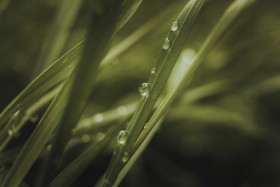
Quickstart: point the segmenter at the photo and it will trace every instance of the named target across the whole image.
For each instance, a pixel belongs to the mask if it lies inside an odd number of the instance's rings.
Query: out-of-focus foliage
[[[179,96],[170,108],[161,128],[145,152],[135,164],[120,186],[190,186],[194,187],[223,186],[241,187],[266,186],[279,186],[280,160],[280,121],[279,117],[280,95],[280,2],[276,0],[263,1],[259,0],[232,25],[229,31],[197,70],[189,86]],[[127,110],[129,116],[136,107],[121,108],[126,105],[131,106],[140,99],[137,89],[142,82],[146,82],[157,57],[162,44],[171,24],[186,3],[182,0],[144,0],[134,16],[114,38],[113,46],[115,46],[146,23],[155,19],[150,30],[138,40],[124,53],[99,69],[97,81],[86,110],[81,121],[91,115],[93,120],[99,119],[90,131],[90,141],[94,141],[100,137],[117,118]],[[0,106],[1,112],[21,90],[23,90],[34,77],[36,66],[46,37],[51,30],[60,1],[42,1],[32,0],[24,1],[6,0],[0,7]],[[181,58],[182,60],[187,51],[197,51],[232,0],[211,0],[206,3],[197,19]],[[0,153],[0,182],[8,171],[21,148],[39,121],[32,119],[14,137],[4,151]],[[71,186],[91,186],[97,182],[106,169],[116,142],[114,137],[112,142],[103,153],[99,154]],[[65,46],[60,55],[65,53],[84,38],[89,17],[88,8],[83,6],[78,14]],[[89,145],[88,137],[82,134],[81,139],[74,138],[67,149],[64,166],[71,161]],[[47,150],[44,150],[25,178],[23,185],[34,186],[37,180],[42,161],[45,157]],[[40,108],[34,117],[41,118],[46,108]],[[95,1],[94,11],[100,11],[99,1]]]

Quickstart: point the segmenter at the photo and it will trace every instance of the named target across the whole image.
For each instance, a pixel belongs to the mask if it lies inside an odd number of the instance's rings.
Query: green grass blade
[[[81,50],[84,46],[84,40],[75,46],[61,57],[52,65],[48,68],[29,84],[0,114],[0,128],[2,128],[4,124],[9,118],[13,114],[21,108],[25,107],[28,104],[35,100],[49,89],[63,80],[70,75],[76,64],[80,56]],[[144,25],[134,33],[123,41],[118,44],[111,49],[106,56],[101,65],[103,66],[107,64],[131,47],[133,45],[146,34],[157,25],[162,15],[159,15],[158,17],[152,20],[148,23]],[[135,11],[131,11],[127,16],[131,15]],[[138,4],[139,2],[135,1],[134,3]],[[119,30],[122,26],[118,26]],[[133,6],[137,6],[133,4]]]
[[[73,79],[70,76],[68,80],[64,85],[60,91],[56,96],[50,105],[42,118],[32,134],[27,141],[19,154],[16,159],[0,187],[9,187],[18,186],[29,170],[39,155],[44,146],[48,140],[49,137],[52,133],[61,117],[66,104]]]
[[[20,109],[27,106],[48,90],[62,81],[68,77],[72,70],[73,70],[78,59],[78,55],[80,52],[82,42],[74,47],[64,55],[60,58],[52,65],[42,73],[27,86],[0,114],[0,128],[2,128],[7,120],[8,120],[10,116]]]
[[[140,4],[141,4],[142,0],[135,0],[133,1],[123,1],[115,2],[114,5],[109,5],[113,7],[110,13],[112,15],[108,15],[104,14],[103,17],[108,20],[102,20],[97,27],[99,30],[95,29],[92,34],[93,38],[91,39],[93,40],[90,47],[86,47],[89,49],[88,54],[93,58],[97,58],[101,53],[97,50],[102,49],[101,45],[97,46],[96,43],[103,43],[99,41],[101,35],[104,41],[109,42],[113,35],[115,33],[121,29],[128,20],[134,13]],[[97,68],[100,62],[93,66],[94,67],[81,66],[81,71],[80,75],[78,75],[76,87],[73,91],[73,99],[70,99],[70,102],[75,101],[77,105],[81,106],[81,101],[74,99],[80,95],[83,99],[84,105],[85,105],[87,98],[93,86]],[[60,148],[64,147],[66,142],[71,136],[71,127],[73,128],[78,120],[83,110],[84,106],[80,107],[80,109],[76,109],[78,113],[72,109],[76,104],[70,103],[71,107],[69,109],[72,113],[69,112],[65,118],[63,119],[72,121],[65,124],[68,124],[66,128],[63,132],[67,138],[63,141],[59,141],[61,146]],[[134,43],[141,38],[141,35],[132,39],[133,42],[128,45],[123,45],[127,40],[114,47],[107,56],[109,56],[102,61],[103,66],[104,65],[118,55],[122,53],[130,47]],[[118,17],[118,10],[121,14],[119,20],[119,23],[111,17]],[[86,57],[82,63],[87,64],[90,58]],[[92,49],[96,47],[96,55],[92,54]],[[82,91],[84,86],[86,96],[82,96]],[[88,84],[85,83],[85,77],[87,74]],[[75,121],[77,121],[73,123],[73,116],[77,116]],[[117,10],[117,7],[121,4],[122,6]],[[85,72],[91,70],[92,72],[85,73]],[[117,15],[113,15],[114,10],[116,14]],[[114,24],[116,24],[116,28],[114,28]],[[106,36],[104,34],[109,31]],[[81,80],[83,83],[82,85],[80,84]],[[108,28],[109,24],[111,28]],[[108,50],[104,50],[105,53]],[[72,127],[70,124],[73,124]],[[99,60],[93,59],[97,61]],[[103,57],[99,58],[102,59]]]
[[[18,133],[23,126],[28,120],[32,118],[32,115],[36,113],[36,112],[47,104],[54,98],[58,91],[59,91],[60,87],[59,87],[52,90],[44,95],[34,103],[30,106],[25,109],[26,110],[22,112],[20,111],[14,114],[20,114],[17,117],[16,121],[13,121],[12,124],[8,124],[1,130],[0,135],[0,152],[4,149],[7,144],[11,141],[14,135]],[[10,121],[12,119],[11,117]]]
[[[178,28],[173,29],[172,28],[167,37],[170,41],[169,43],[165,43],[160,53],[155,66],[156,71],[155,76],[151,75],[149,82],[151,85],[151,89],[147,95],[142,97],[139,105],[126,130],[129,135],[125,144],[118,146],[117,150],[117,154],[113,156],[106,174],[104,185],[113,184],[117,177],[119,172],[123,166],[122,158],[125,153],[127,154],[131,153],[131,149],[136,141],[143,128],[144,125],[154,106],[171,72],[173,67],[177,60],[189,34],[194,23],[194,21],[203,4],[203,1],[190,1],[181,13],[176,21]]]
[[[160,121],[164,116],[175,97],[181,90],[191,78],[188,70],[186,72],[179,83],[175,90],[170,90],[168,94],[157,109],[149,121],[146,128],[144,129],[136,143],[134,149],[132,157],[125,166],[121,170],[119,178],[122,178],[127,172],[131,166],[131,165],[140,155],[144,148],[148,144],[149,140],[153,137],[158,128],[160,124]],[[207,39],[203,46],[198,53],[204,55],[197,55],[197,56],[191,66],[195,63],[201,62],[215,45],[228,28],[236,18],[239,15],[255,1],[251,0],[245,1],[241,0],[237,0],[228,8],[219,22],[213,30],[210,35]],[[120,182],[117,179],[118,183],[116,185]]]
[[[137,142],[134,149],[137,149],[149,134],[157,122],[169,108],[172,102],[178,94],[187,84],[190,80],[194,72],[200,63],[204,60],[216,43],[220,40],[227,30],[232,24],[236,18],[255,2],[254,0],[235,0],[225,12],[206,40],[201,47],[191,65],[184,75],[175,89],[170,91],[155,112],[148,123],[148,127],[144,129]]]
[[[65,79],[71,73],[75,66],[80,56],[81,50],[84,46],[84,41],[82,41],[66,53],[60,58],[52,65],[42,73],[23,90],[4,110],[0,115],[0,127],[4,125],[11,115],[33,102],[49,89]],[[150,30],[156,26],[159,20],[154,19],[142,27],[130,36],[123,41],[118,44],[111,49],[105,59],[103,60],[101,65],[104,66],[131,47],[137,41],[145,35]],[[11,128],[8,124],[0,133],[0,139],[4,141],[2,141],[3,148],[11,139],[9,135],[8,130]]]
[[[71,137],[71,131],[76,125],[86,105],[91,92],[95,83],[97,72],[98,67],[105,55],[109,47],[110,42],[116,31],[116,27],[118,23],[119,19],[119,15],[121,8],[122,0],[118,0],[110,3],[105,6],[104,12],[100,15],[94,15],[93,20],[94,21],[90,28],[89,35],[83,56],[75,71],[73,75],[75,77],[68,104],[67,103],[66,109],[59,126],[52,150],[46,164],[46,168],[44,169],[44,173],[48,173],[52,172],[54,174],[59,166],[59,162],[61,161],[64,149],[67,142]],[[53,176],[50,174],[47,176],[43,174],[43,179],[41,184],[45,184]]]
[[[83,1],[81,0],[64,0],[59,3],[59,5],[56,17],[50,31],[45,39],[41,53],[37,64],[36,73],[37,73],[49,66],[50,64],[58,58],[64,46],[69,34],[71,28],[75,20],[75,18],[78,12]]]

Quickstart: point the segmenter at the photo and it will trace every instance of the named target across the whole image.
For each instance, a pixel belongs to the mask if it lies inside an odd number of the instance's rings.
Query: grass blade
[[[231,26],[235,19],[239,16],[251,5],[256,1],[254,0],[235,0],[225,12],[204,43],[198,52],[191,65],[186,71],[184,75],[181,79],[177,87],[169,92],[155,112],[148,123],[148,127],[144,129],[137,142],[135,145],[136,150],[142,143],[152,130],[155,125],[159,119],[163,116],[170,106],[172,102],[178,94],[187,84],[190,80],[194,72],[202,61],[204,60],[211,50],[215,45],[222,37],[226,32],[230,25]]]
[[[91,92],[95,83],[97,72],[98,67],[105,55],[109,47],[112,38],[116,32],[116,30],[119,20],[119,14],[121,10],[122,0],[118,0],[110,3],[105,3],[104,12],[100,15],[94,15],[93,20],[93,25],[90,27],[89,36],[82,59],[73,73],[74,81],[69,100],[66,107],[65,112],[60,123],[56,137],[54,143],[53,148],[48,159],[47,160],[45,170],[44,168],[43,173],[50,173],[50,170],[54,174],[59,167],[59,164],[62,158],[64,149],[67,142],[71,137],[71,131],[76,125],[86,105]],[[40,185],[44,184],[52,178],[50,174],[47,176],[43,174],[43,178]]]
[[[131,166],[135,160],[139,157],[141,153],[154,135],[158,128],[161,123],[160,123],[172,102],[177,95],[190,79],[192,74],[198,65],[206,56],[211,50],[226,31],[227,29],[232,23],[236,18],[238,16],[255,1],[253,0],[249,0],[245,1],[241,0],[234,1],[224,14],[221,19],[212,31],[203,46],[199,51],[198,54],[189,68],[193,70],[191,72],[187,70],[177,86],[174,90],[169,90],[168,94],[157,109],[147,124],[147,128],[143,130],[133,149],[132,153],[133,153],[131,158],[124,166],[120,172],[118,177],[114,184],[116,187],[120,181],[128,171]]]
[[[22,91],[4,110],[0,115],[0,128],[4,126],[5,122],[15,113],[19,110],[25,107],[38,98],[44,93],[51,88],[56,85],[60,82],[65,80],[70,74],[73,70],[80,56],[81,50],[84,46],[84,40],[75,46],[61,57],[52,65],[43,72]],[[142,37],[151,29],[156,26],[157,21],[153,20],[148,24],[144,25],[140,30],[133,34],[129,37],[115,46],[111,49],[106,57],[102,62],[102,66],[106,65],[119,55],[126,51],[128,49],[138,40]],[[10,141],[11,136],[7,139],[5,138],[9,135],[8,131],[11,127],[7,125],[0,131],[0,139],[4,141],[2,141],[3,146]],[[137,4],[141,1],[133,3]],[[120,25],[118,28],[121,29]]]
[[[168,41],[163,46],[162,50],[161,50],[155,66],[156,71],[155,75],[152,74],[148,83],[151,84],[151,89],[147,95],[142,98],[139,105],[126,130],[129,135],[125,144],[123,145],[119,145],[117,149],[117,154],[113,156],[106,174],[104,185],[113,185],[117,177],[119,172],[124,165],[122,158],[124,154],[131,154],[131,150],[138,137],[141,132],[146,121],[152,110],[154,105],[158,98],[171,72],[173,67],[176,62],[189,34],[194,23],[194,21],[203,4],[203,1],[190,1],[181,13],[176,22],[175,28],[172,27],[167,37]]]
[[[62,81],[68,76],[74,68],[76,63],[78,59],[78,55],[80,51],[82,42],[73,47],[73,48],[60,58],[52,65],[42,73],[27,86],[0,114],[0,128],[2,128],[11,115],[20,109],[27,106],[39,97],[48,90]]]
[[[19,154],[16,159],[0,187],[7,187],[18,186],[27,173],[30,168],[37,158],[57,124],[60,119],[62,114],[65,107],[65,103],[67,102],[69,91],[71,87],[71,81],[72,83],[71,76],[68,80],[68,84],[64,84],[61,90],[56,96],[50,105],[42,118],[32,134],[27,141]]]
[[[33,104],[25,109],[26,110],[22,112],[21,110],[14,114],[18,114],[16,121],[12,122],[12,124],[8,124],[1,130],[0,137],[0,152],[4,149],[7,144],[11,141],[15,133],[16,135],[28,120],[32,118],[32,115],[47,104],[54,98],[58,91],[59,91],[60,87],[59,87],[50,91],[44,95]],[[12,116],[10,120],[13,118]]]
[[[73,76],[74,74],[72,73],[72,76],[70,76],[65,84],[48,109],[46,113],[41,120],[35,130],[30,137],[19,155],[13,165],[11,169],[5,178],[2,186],[18,186],[21,181],[26,174],[29,169],[38,156],[43,147],[47,141],[48,138],[60,120],[64,110],[66,104],[68,100],[68,96],[71,89],[75,77]],[[16,176],[16,180],[12,179]]]

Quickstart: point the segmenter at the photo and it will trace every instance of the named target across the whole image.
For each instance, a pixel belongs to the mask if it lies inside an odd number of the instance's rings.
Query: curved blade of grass
[[[15,123],[11,124],[7,124],[2,130],[0,134],[0,152],[4,149],[6,145],[10,142],[13,137],[14,134],[17,134],[22,127],[32,116],[35,113],[40,109],[47,104],[54,98],[58,91],[59,91],[60,87],[59,87],[52,90],[46,94],[42,96],[39,100],[34,103],[25,110],[24,110],[23,114],[20,114],[20,116],[18,116],[18,120]],[[21,110],[18,112],[16,113],[21,113],[21,111]],[[6,133],[3,132],[8,132]]]
[[[51,172],[54,174],[59,167],[59,164],[62,158],[64,149],[67,142],[71,137],[71,132],[77,123],[86,105],[87,101],[94,86],[98,67],[105,55],[109,47],[111,40],[116,32],[116,28],[119,21],[119,15],[121,11],[123,0],[119,0],[108,3],[106,6],[103,13],[100,15],[94,15],[93,23],[94,25],[90,27],[89,37],[85,51],[80,63],[79,64],[74,75],[75,77],[68,104],[67,104],[65,112],[60,123],[56,137],[54,143],[53,148],[48,159],[47,158],[46,166],[42,175],[43,179],[41,184],[45,184],[52,177]],[[48,172],[48,176],[44,175]],[[123,7],[128,8],[124,6]]]
[[[56,126],[64,109],[71,86],[73,81],[73,77],[70,77],[67,82],[69,82],[63,86],[62,91],[56,97],[39,123],[37,127],[25,145],[23,149],[17,158],[7,176],[2,186],[17,186],[21,181],[26,174],[29,169],[38,156],[48,138]],[[20,101],[30,94],[34,90],[32,89],[44,84],[36,79],[28,88],[26,88],[27,91],[23,92],[11,103],[2,116],[4,119],[6,116],[6,120],[16,111],[24,105]],[[63,67],[63,62],[52,65],[52,67],[45,71],[50,71],[50,74],[46,74],[42,73],[42,77],[38,77],[44,81],[49,80],[49,75],[56,75],[62,69],[68,73],[72,72],[66,71],[67,68]],[[27,104],[34,99],[34,94],[32,97],[28,97],[28,99],[24,100]],[[68,53],[70,55],[76,56],[74,55],[79,51],[75,49],[74,54]],[[4,120],[0,120],[0,123],[4,124]],[[16,180],[12,180],[13,176],[17,178]],[[66,73],[61,73],[59,74],[65,76]],[[66,58],[65,54],[62,58],[64,57]],[[55,77],[54,80],[58,80]],[[43,91],[48,90],[49,88]],[[49,82],[46,83],[50,84]],[[8,115],[6,114],[11,113]]]
[[[78,59],[77,56],[80,52],[82,42],[74,47],[64,55],[60,58],[52,65],[42,73],[27,86],[0,114],[0,128],[2,128],[5,123],[9,118],[13,114],[20,109],[28,105],[48,90],[66,78],[71,72],[73,70]]]
[[[14,99],[5,109],[0,115],[0,125],[4,125],[4,122],[15,112],[29,104],[50,88],[57,84],[63,80],[71,73],[75,66],[78,58],[80,55],[81,48],[83,47],[84,41],[82,41],[71,49],[64,55],[60,58],[37,78],[29,84],[29,86],[23,90],[21,94]],[[113,48],[109,52],[105,59],[103,60],[101,65],[105,65],[112,60],[117,56],[121,54],[134,44],[138,40],[146,34],[153,28],[156,26],[160,17],[159,16],[144,25],[140,28],[134,33],[123,41],[118,44]],[[8,124],[0,133],[1,145],[1,151],[10,140],[12,136],[10,136],[8,131],[11,127]],[[50,85],[46,88],[45,85]],[[20,120],[25,122],[26,120]],[[42,81],[46,81],[45,83]]]
[[[4,125],[4,124],[12,114],[29,104],[35,100],[45,92],[55,85],[64,80],[72,71],[76,65],[77,60],[81,53],[81,49],[84,45],[84,40],[71,49],[46,70],[42,73],[23,90],[4,110],[0,115],[0,127]],[[134,44],[138,40],[146,34],[150,30],[155,27],[158,22],[159,21],[155,19],[146,24],[130,36],[121,42],[111,49],[106,57],[102,62],[103,66],[114,59],[117,56],[121,54]],[[6,139],[1,143],[8,143],[9,140],[4,138],[8,135],[8,131],[11,127],[9,125],[0,131],[0,139]],[[117,27],[120,29],[121,27]]]
[[[4,110],[0,115],[0,129],[1,129],[10,116],[21,108],[26,106],[28,104],[33,101],[49,89],[63,80],[70,75],[76,64],[80,56],[81,50],[84,46],[84,40],[75,46],[61,57],[52,65],[48,68],[35,79],[14,99]],[[137,41],[146,34],[153,28],[156,26],[159,21],[156,19],[146,24],[130,36],[123,41],[118,44],[111,49],[105,59],[103,60],[101,65],[105,65],[121,54],[132,46]],[[122,27],[118,26],[119,30]]]
[[[171,72],[173,67],[176,62],[189,34],[194,23],[194,21],[203,4],[203,0],[194,0],[189,2],[178,17],[177,22],[179,24],[179,28],[169,32],[167,37],[171,42],[167,49],[162,49],[157,60],[155,68],[156,68],[156,73],[155,77],[152,75],[149,82],[152,86],[150,91],[148,95],[142,98],[139,105],[128,126],[126,130],[129,134],[128,138],[125,144],[117,146],[117,153],[112,158],[109,166],[106,172],[105,180],[103,184],[105,186],[114,184],[119,172],[124,165],[122,158],[124,153],[131,153],[131,149],[138,137],[142,130],[144,125],[154,106]]]
[[[60,2],[55,20],[52,26],[50,31],[45,39],[41,53],[37,64],[37,69],[36,67],[35,73],[41,72],[41,70],[46,68],[47,67],[54,61],[58,58],[64,46],[69,34],[69,32],[75,20],[75,18],[80,8],[81,4],[84,1],[80,0],[64,0]]]
[[[18,156],[12,167],[2,183],[1,187],[14,186],[18,186],[38,156],[54,129],[56,127],[60,120],[67,103],[70,91],[71,91],[72,85],[75,79],[75,71],[67,80],[61,90],[55,98],[51,104],[43,117],[23,148],[21,152]],[[94,47],[90,52],[94,51]]]
[[[59,93],[56,96],[50,105],[42,118],[39,123],[19,154],[16,159],[0,187],[9,187],[18,186],[21,182],[34,162],[36,160],[47,141],[49,137],[55,128],[62,115],[66,103],[68,98],[69,93],[73,80],[74,79],[70,76],[67,82],[63,86]]]
[[[254,0],[235,0],[229,7],[225,12],[210,34],[207,38],[198,52],[191,65],[186,71],[184,75],[175,89],[170,91],[164,99],[151,118],[148,123],[147,128],[144,129],[139,137],[136,144],[135,143],[134,149],[137,150],[138,148],[150,134],[150,133],[157,122],[169,108],[172,102],[178,94],[187,84],[190,80],[194,72],[202,61],[206,58],[215,45],[222,37],[226,32],[227,30],[232,24],[236,19],[240,15],[256,1]]]

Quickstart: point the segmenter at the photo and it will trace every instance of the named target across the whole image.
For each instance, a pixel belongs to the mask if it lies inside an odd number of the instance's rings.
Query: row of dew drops
[[[151,88],[151,84],[149,83],[142,83],[139,88],[138,90],[142,96],[146,96],[148,95]],[[165,40],[164,44],[163,44],[162,48],[166,50],[170,48],[171,44],[171,42],[168,37]],[[176,21],[174,22],[173,22],[170,31],[171,29],[171,32],[177,31],[179,27],[179,25],[177,21]],[[152,68],[151,73],[152,75],[156,73],[156,69],[154,68]]]
[[[150,83],[142,83],[139,87],[138,91],[139,91],[141,96],[148,96],[149,92],[150,91],[152,86],[151,85]],[[124,130],[121,130],[118,135],[117,137],[117,141],[119,145],[124,145],[126,142],[129,135],[128,131]],[[168,37],[167,37],[164,42],[163,46],[161,47],[165,50],[167,50],[170,48],[171,44],[171,42]],[[172,23],[170,31],[173,32],[177,31],[179,27],[179,25],[177,21],[176,21]],[[123,153],[122,162],[127,162],[130,156],[128,152],[125,152]],[[152,77],[156,72],[156,69],[154,68],[152,68],[151,73]],[[147,125],[145,125],[144,128],[147,128]]]

